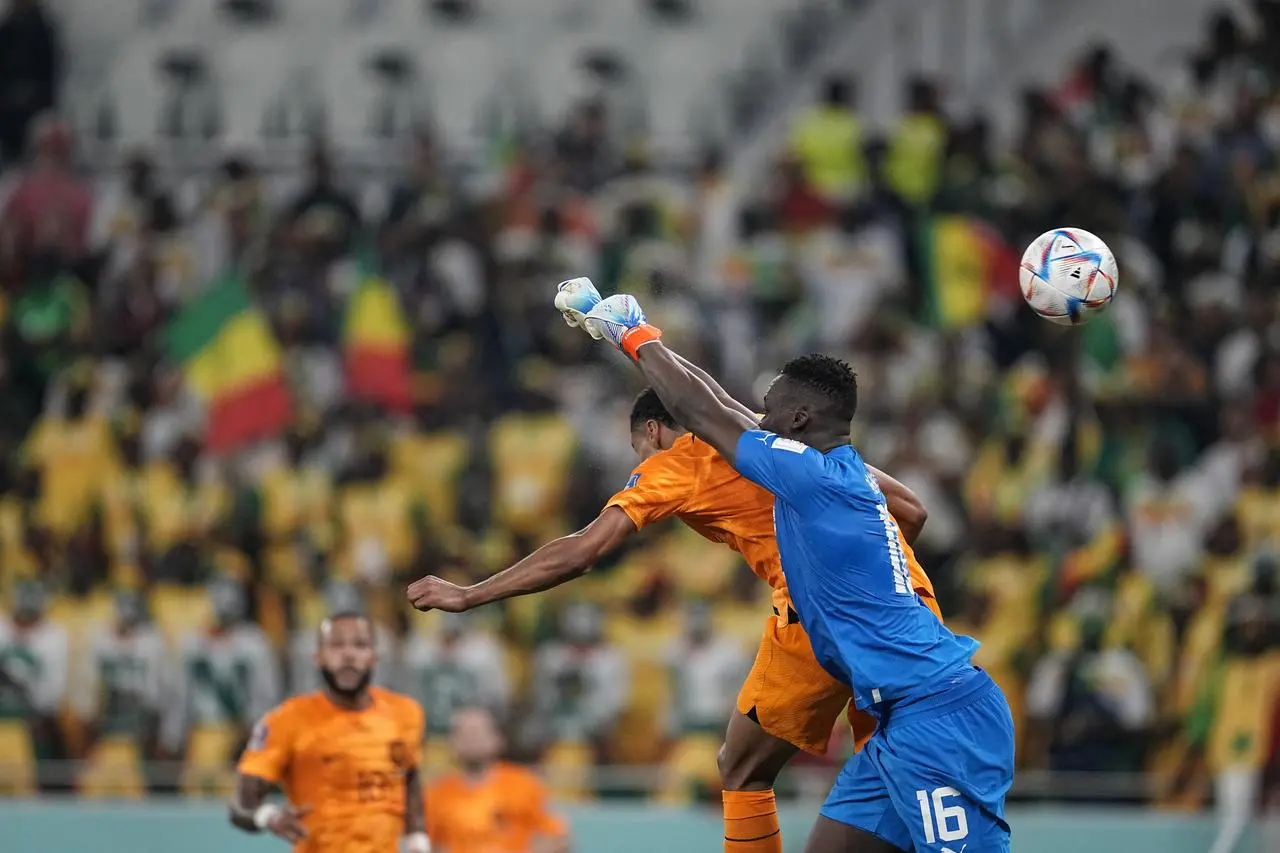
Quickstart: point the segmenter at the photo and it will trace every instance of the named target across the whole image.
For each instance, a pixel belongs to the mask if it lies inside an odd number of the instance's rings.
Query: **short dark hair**
[[[791,360],[782,367],[781,375],[793,382],[820,395],[830,404],[833,415],[847,421],[853,420],[857,407],[857,386],[856,375],[851,366],[845,361],[824,354],[809,354]]]
[[[655,391],[651,388],[645,388],[634,400],[630,415],[630,427],[632,431],[639,430],[648,420],[654,420],[665,426],[674,429],[680,428]]]
[[[354,620],[364,622],[369,625],[371,633],[373,629],[373,623],[369,616],[364,613],[354,610],[342,610],[334,613],[323,619],[317,629],[323,635],[325,625],[331,626],[341,621]]]

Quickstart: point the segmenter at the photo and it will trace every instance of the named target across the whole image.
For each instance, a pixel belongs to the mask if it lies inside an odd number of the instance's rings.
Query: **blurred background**
[[[63,850],[49,833],[105,817],[84,798],[223,797],[248,726],[281,697],[316,686],[310,656],[315,624],[332,609],[364,608],[380,625],[381,682],[419,697],[429,713],[428,764],[440,768],[450,710],[479,700],[503,715],[514,756],[541,767],[573,814],[606,827],[593,849],[623,850],[607,833],[620,799],[664,805],[672,849],[717,822],[714,755],[769,604],[767,590],[733,554],[673,524],[644,535],[621,557],[562,589],[459,617],[412,615],[401,590],[421,573],[478,580],[592,518],[633,466],[626,423],[635,378],[555,314],[550,298],[559,279],[590,274],[603,292],[634,292],[673,343],[750,401],[786,357],[818,348],[850,359],[864,389],[854,437],[865,456],[919,492],[931,514],[918,548],[951,625],[984,641],[978,658],[1008,693],[1020,731],[1016,802],[1033,803],[1019,849],[1275,850],[1244,826],[1259,809],[1280,805],[1280,636],[1280,3],[962,0],[5,0],[0,26],[0,782],[6,796],[79,796],[73,811],[1,810],[32,849]],[[1032,317],[1017,295],[1016,258],[1032,236],[1060,224],[1093,230],[1116,250],[1123,281],[1112,308],[1086,327],[1063,330]],[[794,846],[850,746],[838,730],[827,760],[797,760],[779,791],[801,814]],[[1080,804],[1131,807],[1094,822],[1071,819]]]

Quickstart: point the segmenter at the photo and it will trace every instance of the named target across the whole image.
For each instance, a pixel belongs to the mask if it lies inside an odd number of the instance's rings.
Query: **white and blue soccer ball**
[[[1118,284],[1118,270],[1115,258],[1108,246],[1094,234],[1079,228],[1059,228],[1044,233],[1029,245],[1022,257],[1019,275],[1022,294],[1027,303],[1037,315],[1057,324],[1074,325],[1083,323],[1105,308],[1115,295]]]

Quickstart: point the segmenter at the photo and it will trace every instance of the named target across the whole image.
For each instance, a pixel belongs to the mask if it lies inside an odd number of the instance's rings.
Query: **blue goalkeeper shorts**
[[[1004,800],[1012,782],[1014,762],[1014,727],[1007,699],[987,674],[980,673],[981,682],[951,698],[943,696],[889,712],[887,722],[843,768],[821,812],[825,818],[866,831],[903,850],[918,853],[1007,853],[1010,848],[1010,829],[1004,817]]]

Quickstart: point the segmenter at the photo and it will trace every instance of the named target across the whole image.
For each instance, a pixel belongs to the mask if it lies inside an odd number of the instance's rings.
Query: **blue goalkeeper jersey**
[[[976,673],[969,661],[980,644],[972,638],[952,634],[915,594],[899,532],[880,489],[856,450],[849,444],[824,452],[760,429],[744,433],[737,444],[735,466],[742,475],[775,494],[774,521],[782,567],[796,611],[811,640],[817,661],[830,673],[853,689],[858,708],[877,712],[883,703],[910,704],[947,691]]]

